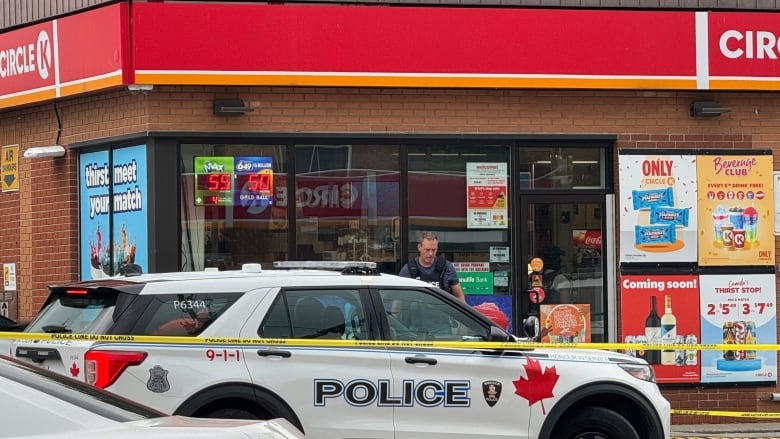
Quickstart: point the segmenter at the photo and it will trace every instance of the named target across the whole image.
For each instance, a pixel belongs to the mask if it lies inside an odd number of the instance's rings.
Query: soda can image
[[[698,351],[695,349],[686,349],[685,354],[685,365],[690,366],[696,366],[698,362]],[[685,344],[689,346],[693,345],[695,346],[698,342],[696,335],[690,334],[685,336]]]
[[[632,344],[636,343],[636,339],[635,336],[631,335],[626,335],[628,336],[625,336],[624,342],[628,344]],[[636,350],[632,348],[628,348],[630,349],[625,349],[624,352],[625,354],[630,355],[636,357]]]
[[[744,360],[746,354],[744,348],[746,341],[746,321],[734,321],[733,324],[735,340],[736,344],[741,346],[735,350],[734,355],[736,360]]]
[[[685,335],[677,335],[676,337],[675,344],[679,346],[675,349],[675,365],[680,366],[685,365],[685,358],[686,354],[685,345]]]
[[[644,335],[639,335],[635,336],[635,343],[640,344],[647,344],[648,340],[646,336]],[[646,352],[643,348],[639,347],[638,346],[635,352],[636,352],[636,356],[640,358],[647,359],[646,356]]]
[[[754,321],[746,321],[746,345],[752,345],[756,344],[756,326]],[[756,359],[757,354],[755,349],[745,349],[745,359]]]

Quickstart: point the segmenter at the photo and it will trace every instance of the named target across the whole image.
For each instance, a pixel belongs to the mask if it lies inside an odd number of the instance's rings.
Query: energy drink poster
[[[699,350],[687,347],[698,344],[702,337],[699,319],[699,297],[700,281],[698,275],[647,275],[620,275],[621,312],[621,337],[624,343],[659,343],[675,345],[672,349],[654,350],[628,349],[626,353],[644,359],[653,366],[658,383],[699,383],[701,378],[700,361],[701,355]]]
[[[697,167],[697,180],[701,196],[699,202],[699,238],[698,265],[703,266],[773,266],[775,262],[773,165],[771,155],[726,155],[714,154],[699,156]]]
[[[701,350],[701,371],[703,383],[739,382],[776,382],[777,372],[777,356],[775,351],[750,349],[753,344],[777,344],[775,280],[775,274],[719,274],[717,275],[700,275],[700,286],[701,344],[722,344],[733,345],[733,348],[721,350]]]
[[[639,154],[628,151],[619,155],[620,213],[620,261],[626,263],[669,262],[695,262],[697,258],[697,202],[696,167],[697,157],[693,155],[661,155]]]

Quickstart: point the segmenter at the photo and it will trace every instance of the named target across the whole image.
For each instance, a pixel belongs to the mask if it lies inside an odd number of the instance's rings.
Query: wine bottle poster
[[[643,151],[620,151],[619,160],[620,214],[620,261],[626,263],[667,262],[697,262],[697,198],[696,169],[697,155],[674,155],[642,154]]]
[[[701,372],[703,383],[739,382],[777,382],[777,358],[775,350],[757,350],[749,348],[755,344],[777,344],[775,278],[775,274],[717,274],[719,275],[700,275],[701,291],[700,315],[701,319],[701,344],[733,344],[735,349],[715,350],[702,350]]]
[[[701,337],[699,326],[699,279],[697,275],[679,275],[633,274],[620,276],[620,289],[621,299],[620,315],[621,341],[628,343],[671,343],[675,345],[674,349],[654,350],[628,349],[627,353],[645,359],[653,366],[658,383],[700,383],[700,353],[694,349],[686,349],[686,345],[697,344]]]

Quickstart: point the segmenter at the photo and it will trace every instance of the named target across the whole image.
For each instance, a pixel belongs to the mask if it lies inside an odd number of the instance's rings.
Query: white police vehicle
[[[167,413],[199,417],[286,418],[312,438],[427,438],[662,439],[670,436],[670,405],[656,386],[652,369],[643,360],[609,351],[545,349],[496,349],[494,344],[479,349],[478,343],[520,341],[467,305],[425,282],[376,272],[368,263],[330,263],[339,270],[301,269],[302,263],[289,262],[269,271],[251,263],[239,271],[150,274],[82,282],[53,287],[39,315],[27,326],[27,332],[186,336],[220,341],[208,344],[124,342],[118,337],[108,343],[67,340],[14,340],[13,356],[83,380]],[[235,338],[279,338],[279,343],[259,345],[237,343]],[[378,340],[398,343],[370,344]]]

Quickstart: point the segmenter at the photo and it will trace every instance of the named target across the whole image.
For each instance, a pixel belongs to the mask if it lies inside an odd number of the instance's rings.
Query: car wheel
[[[586,407],[577,411],[571,416],[564,420],[562,425],[558,428],[552,436],[556,439],[640,439],[638,434],[631,424],[622,416],[616,412],[610,409],[602,407]]]
[[[204,417],[209,418],[238,419],[259,419],[256,415],[251,412],[241,409],[227,408],[225,409],[218,409],[211,412],[205,415]]]

